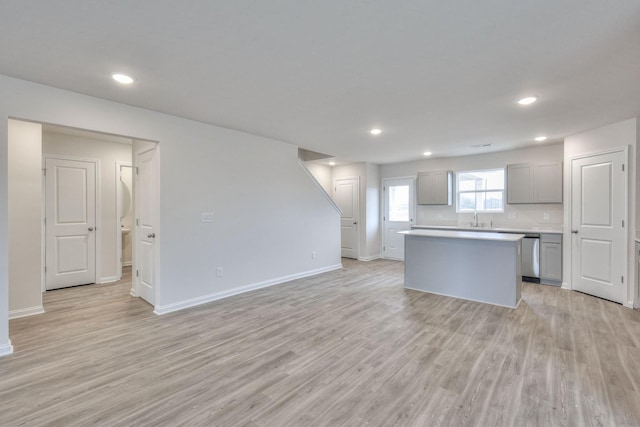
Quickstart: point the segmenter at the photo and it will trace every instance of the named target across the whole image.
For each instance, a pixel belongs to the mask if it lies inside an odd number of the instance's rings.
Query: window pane
[[[474,191],[476,188],[476,181],[474,177],[471,177],[466,174],[462,174],[458,176],[458,190],[461,191]]]
[[[482,210],[489,211],[503,211],[503,191],[498,192],[488,192],[484,193],[484,209]]]
[[[409,211],[409,185],[403,185],[401,186],[391,186],[388,188],[389,192],[389,221],[402,221],[407,222],[410,220]]]
[[[476,193],[459,193],[458,208],[459,211],[476,211]]]
[[[486,181],[486,189],[493,190],[503,190],[505,182],[504,175],[504,169],[488,171],[484,171],[484,177]]]
[[[458,191],[490,190],[504,190],[504,169],[499,169],[497,170],[478,171],[470,172],[460,172],[458,175]]]

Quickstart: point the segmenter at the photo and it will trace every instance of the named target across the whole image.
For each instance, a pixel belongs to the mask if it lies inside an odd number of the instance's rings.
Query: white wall
[[[564,149],[565,162],[564,167],[564,191],[568,196],[571,183],[571,158],[578,155],[599,152],[614,148],[629,147],[628,178],[628,248],[628,261],[627,284],[636,284],[635,259],[635,244],[634,239],[636,235],[636,196],[637,192],[636,155],[639,133],[638,135],[639,126],[637,117],[565,138]],[[571,288],[571,243],[572,239],[570,231],[571,220],[568,202],[564,220],[566,225],[563,240],[563,275],[565,284]],[[625,304],[631,306],[637,303],[637,289],[636,285],[629,285],[628,290],[628,300]]]
[[[366,184],[365,182],[366,198],[365,202],[366,204],[365,221],[366,233],[366,252],[364,256],[368,259],[379,258],[381,253],[381,232],[380,225],[382,207],[380,198],[381,194],[380,188],[381,184],[378,165],[366,163]]]
[[[41,259],[40,243],[42,226],[41,213],[42,184],[41,125],[17,120],[8,120],[9,162],[8,172],[9,180],[9,197],[8,202],[9,214],[9,309],[11,318],[43,313],[41,285],[43,273]]]
[[[332,167],[329,166],[311,162],[305,162],[305,165],[309,171],[323,188],[327,194],[332,196],[334,192],[333,189],[333,174]]]
[[[158,141],[161,155],[160,174],[160,255],[156,268],[158,288],[157,307],[170,307],[195,300],[201,301],[240,290],[340,267],[339,215],[298,164],[297,147],[277,141],[53,88],[0,75],[0,118],[14,117],[149,140]],[[5,257],[8,253],[7,218],[7,140],[6,123],[0,130],[0,268],[0,350],[9,348],[7,304],[8,282]],[[200,224],[200,212],[215,212],[216,223]],[[219,266],[224,267],[224,277],[216,279],[215,270]],[[39,240],[31,249],[40,253]],[[318,253],[312,260],[311,251]]]
[[[0,120],[0,356],[12,353],[13,349],[9,337],[8,322],[9,314],[9,300],[8,296],[9,290],[9,274],[8,272],[9,262],[8,209],[8,157],[9,153],[8,140],[8,120]],[[9,117],[6,115],[6,107],[2,106],[0,117]],[[2,135],[7,135],[6,139]]]
[[[497,168],[504,168],[507,164],[533,162],[563,161],[563,144],[542,144],[523,149],[469,156],[455,157],[439,159],[426,159],[418,161],[386,165],[380,167],[381,179],[399,177],[416,176],[418,172],[434,170],[451,170],[455,172]],[[513,227],[561,227],[563,223],[563,204],[505,204],[505,213],[479,214],[480,222],[493,221],[494,226]],[[453,206],[417,206],[417,215],[416,224],[423,225],[466,225],[472,221],[473,214],[465,213],[457,214],[454,201]],[[549,215],[549,219],[545,219],[545,213]]]
[[[119,230],[117,225],[116,198],[116,162],[132,162],[132,146],[98,139],[100,137],[97,133],[95,139],[85,137],[49,132],[44,131],[42,138],[42,155],[56,155],[80,158],[96,159],[100,161],[98,180],[99,182],[100,210],[97,214],[97,220],[100,246],[97,251],[100,255],[97,265],[97,283],[103,283],[119,280],[118,270],[117,243]]]

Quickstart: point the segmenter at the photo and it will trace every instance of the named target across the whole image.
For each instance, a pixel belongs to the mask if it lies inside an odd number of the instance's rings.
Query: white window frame
[[[506,200],[505,199],[506,175],[505,168],[490,168],[492,169],[487,169],[464,171],[460,171],[456,173],[456,213],[472,213],[476,212],[481,213],[502,213],[504,212]],[[501,169],[503,173],[503,183],[502,188],[475,190],[469,190],[461,191],[459,188],[460,177],[466,174],[470,174],[484,172],[491,172],[500,171]],[[502,205],[501,209],[490,210],[480,209],[469,209],[461,209],[460,194],[468,194],[472,193],[476,194],[481,193],[492,193],[495,192],[502,192]]]

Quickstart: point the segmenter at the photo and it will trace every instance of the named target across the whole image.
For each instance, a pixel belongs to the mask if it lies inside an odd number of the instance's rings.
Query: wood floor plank
[[[45,314],[10,321],[10,334],[16,353],[0,359],[0,426],[89,425],[173,426],[177,425],[258,426],[333,426],[337,425],[408,426],[466,425],[473,426],[640,425],[640,313],[588,295],[535,284],[524,284],[522,301],[516,310],[403,289],[403,263],[384,259],[365,263],[345,259],[340,270],[263,289],[162,316],[154,316],[151,305],[130,296],[130,272],[121,282],[50,291],[44,295]]]

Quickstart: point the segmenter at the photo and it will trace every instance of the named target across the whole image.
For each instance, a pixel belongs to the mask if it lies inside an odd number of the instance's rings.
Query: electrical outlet
[[[508,217],[510,219],[516,219],[517,217],[517,213],[515,212],[509,212]]]
[[[316,252],[314,251],[312,251],[311,255],[312,259],[316,259]]]
[[[547,212],[544,212],[543,216],[544,220],[549,220],[550,216],[551,215]]]
[[[223,277],[223,267],[217,267],[216,272],[216,276],[219,278]]]

